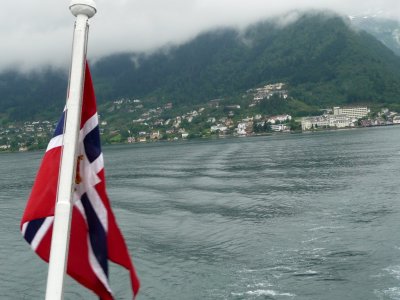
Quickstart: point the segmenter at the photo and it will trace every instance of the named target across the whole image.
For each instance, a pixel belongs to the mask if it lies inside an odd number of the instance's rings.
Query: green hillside
[[[198,104],[216,98],[237,97],[249,89],[275,82],[285,82],[292,97],[304,103],[319,107],[331,105],[362,103],[400,106],[400,58],[369,34],[352,30],[341,17],[319,14],[305,15],[294,23],[285,27],[278,26],[271,22],[258,23],[241,32],[226,28],[202,34],[185,44],[178,47],[168,47],[150,55],[130,53],[115,55],[103,59],[91,66],[98,100],[102,103],[122,97],[146,99],[162,103],[169,102],[183,105]],[[49,70],[40,74],[23,75],[11,72],[0,75],[0,109],[3,118],[16,119],[28,119],[61,109],[65,100],[66,74]]]
[[[307,103],[322,105],[346,103],[397,103],[400,90],[400,59],[380,42],[365,32],[356,32],[350,29],[341,17],[327,17],[323,15],[303,16],[295,23],[284,28],[280,28],[268,22],[257,24],[249,28],[243,33],[228,29],[203,34],[185,45],[169,50],[166,54],[162,52],[149,56],[128,54],[109,57],[99,62],[94,69],[96,83],[100,89],[101,99],[105,100],[117,96],[127,96],[146,97],[150,95],[180,103],[196,103],[219,97],[236,95],[250,88],[262,85],[266,83],[282,81],[288,83],[294,97]]]
[[[351,22],[354,27],[365,31],[371,34],[392,50],[398,55],[400,55],[400,42],[399,38],[400,28],[400,22],[397,20],[390,19],[373,16],[372,17],[367,15],[368,16],[359,16],[351,18]]]
[[[43,119],[46,118],[54,118],[54,116],[60,114],[61,109],[65,104],[65,98],[67,87],[67,76],[66,72],[48,69],[44,71],[33,72],[29,74],[23,74],[13,71],[11,71],[0,74],[0,121],[29,120],[37,118]]]

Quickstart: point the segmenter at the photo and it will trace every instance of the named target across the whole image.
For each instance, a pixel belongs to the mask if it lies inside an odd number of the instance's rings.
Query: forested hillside
[[[352,30],[342,17],[322,14],[304,15],[296,22],[283,27],[267,21],[253,25],[241,32],[227,28],[204,33],[184,45],[162,49],[152,54],[125,53],[103,58],[91,67],[98,99],[102,103],[122,97],[147,99],[161,103],[170,102],[177,104],[198,104],[216,98],[234,97],[243,94],[246,90],[275,82],[285,82],[292,97],[303,102],[321,107],[332,105],[362,103],[383,103],[395,106],[400,104],[400,58],[373,37],[365,32]],[[30,119],[40,116],[45,116],[62,107],[65,100],[66,74],[49,70],[41,73],[24,75],[13,72],[0,74],[0,109],[3,119]]]

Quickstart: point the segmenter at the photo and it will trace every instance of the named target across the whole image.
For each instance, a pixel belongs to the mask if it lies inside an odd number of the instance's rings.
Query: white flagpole
[[[48,276],[47,281],[46,300],[62,300],[63,296],[64,280],[68,258],[69,241],[72,210],[73,205],[72,200],[74,191],[77,159],[77,146],[79,137],[81,113],[86,55],[88,28],[88,19],[94,16],[96,12],[96,6],[94,0],[72,0],[69,7],[72,13],[76,18],[73,41],[72,56],[69,85],[68,100],[66,104],[66,115],[62,154],[56,204],[51,246]]]

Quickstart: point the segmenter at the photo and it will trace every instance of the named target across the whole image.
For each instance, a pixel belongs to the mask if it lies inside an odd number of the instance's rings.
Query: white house
[[[274,131],[280,132],[287,131],[288,129],[288,127],[284,124],[279,124],[277,125],[271,125],[271,130]]]
[[[293,118],[289,115],[276,115],[278,116],[273,116],[268,119],[267,122],[272,123],[270,124],[275,124],[277,121],[282,122],[286,122],[291,120]]]
[[[237,130],[238,135],[246,135],[247,133],[246,131],[247,123],[241,122],[243,123],[238,123],[237,127],[236,131]]]
[[[329,126],[329,121],[327,115],[323,115],[323,116],[310,117],[306,117],[302,118],[301,124],[302,126],[302,130],[309,130],[315,128],[321,127],[325,127]]]
[[[229,129],[225,126],[220,124],[215,125],[211,126],[211,132],[216,132],[218,131],[223,132],[228,130]]]

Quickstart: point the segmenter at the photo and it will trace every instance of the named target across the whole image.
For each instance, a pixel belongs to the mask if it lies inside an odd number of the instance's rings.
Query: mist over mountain
[[[151,96],[164,97],[166,101],[183,102],[201,102],[217,97],[232,96],[254,87],[273,82],[286,82],[294,92],[294,96],[305,102],[327,105],[335,103],[374,102],[396,102],[399,89],[398,73],[399,58],[378,41],[368,34],[351,30],[345,20],[340,17],[318,14],[304,16],[294,23],[282,28],[270,22],[258,23],[239,33],[232,29],[223,29],[201,35],[189,43],[165,53],[161,52],[148,57],[144,56],[120,55],[107,58],[97,63],[95,67],[96,80],[102,90],[101,94],[107,99],[118,92],[120,97],[132,95],[139,97]]]
[[[123,97],[145,99],[159,103],[171,102],[183,105],[200,104],[215,98],[238,97],[249,89],[276,82],[284,82],[288,85],[291,96],[303,102],[321,107],[333,105],[361,103],[400,105],[400,58],[374,37],[364,31],[353,30],[348,19],[330,14],[314,13],[302,16],[297,21],[286,26],[282,26],[270,21],[257,23],[239,32],[235,29],[225,28],[204,33],[185,44],[162,49],[152,54],[134,53],[117,54],[101,59],[91,66],[98,102],[102,103]],[[11,72],[0,74],[0,115],[3,120],[21,120],[47,117],[54,114],[58,115],[64,105],[67,82],[67,73],[50,70],[27,75]]]
[[[398,55],[400,56],[400,22],[392,19],[386,18],[385,15],[379,14],[365,14],[367,15],[351,16],[350,18],[352,23],[355,27],[365,31],[369,33],[375,37],[392,50]]]
[[[0,120],[6,121],[32,120],[37,118],[42,119],[48,118],[53,119],[60,114],[65,103],[68,81],[66,72],[60,70],[49,69],[32,72],[28,74],[23,74],[16,71],[8,71],[0,74]]]

